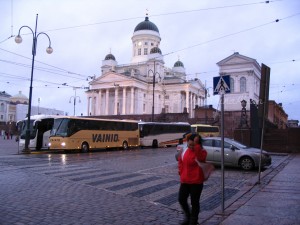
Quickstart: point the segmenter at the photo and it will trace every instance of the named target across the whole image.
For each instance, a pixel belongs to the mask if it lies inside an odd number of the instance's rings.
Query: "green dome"
[[[157,27],[154,23],[150,22],[148,17],[146,15],[145,20],[146,21],[141,22],[135,27],[134,32],[141,30],[150,30],[155,31],[159,33],[159,31]]]
[[[157,53],[162,54],[161,50],[159,49],[161,48],[155,47],[150,50],[150,54],[152,54]]]
[[[184,67],[184,65],[181,61],[177,60],[179,61],[175,62],[174,67]]]

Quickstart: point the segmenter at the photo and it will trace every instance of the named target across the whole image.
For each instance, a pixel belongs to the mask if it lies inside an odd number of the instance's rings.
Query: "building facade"
[[[28,104],[29,100],[27,96],[24,95],[20,90],[18,94],[12,96],[4,91],[3,91],[1,92],[0,93],[0,122],[6,123],[11,122],[17,122],[27,117],[28,109]],[[45,114],[46,115],[64,115],[65,113],[64,111],[36,106],[31,106],[31,115]]]
[[[243,109],[240,102],[244,100],[249,104],[246,104],[246,110],[250,111],[250,99],[254,100],[257,104],[259,101],[259,97],[261,74],[261,68],[256,60],[242,55],[236,52],[216,64],[219,66],[219,71],[220,75],[230,75],[230,93],[224,95],[224,111],[235,111]]]
[[[150,22],[148,16],[144,20],[136,26],[132,38],[132,56],[130,64],[122,65],[118,64],[114,55],[110,53],[102,60],[101,74],[89,83],[90,89],[86,92],[88,100],[88,108],[87,106],[88,115],[93,116],[118,115],[143,114],[178,113],[188,112],[189,117],[194,117],[194,109],[199,106],[203,106],[205,98],[205,88],[201,81],[197,79],[193,80],[187,80],[184,64],[179,59],[172,68],[166,67],[160,47],[161,39],[158,28],[154,23]]]

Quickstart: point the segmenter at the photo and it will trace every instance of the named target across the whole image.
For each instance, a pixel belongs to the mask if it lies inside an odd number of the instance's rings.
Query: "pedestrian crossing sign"
[[[214,95],[230,93],[230,75],[223,75],[225,76],[214,77],[213,80],[213,93]]]

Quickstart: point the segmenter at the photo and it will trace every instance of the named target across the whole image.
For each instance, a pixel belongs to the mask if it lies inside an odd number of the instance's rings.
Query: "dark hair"
[[[188,138],[188,140],[190,140],[194,141],[194,139],[196,136],[196,134],[191,134]]]
[[[202,147],[202,139],[201,135],[197,134],[192,134],[189,138],[188,140],[193,140],[193,142],[195,138],[198,137],[199,139],[199,143]]]

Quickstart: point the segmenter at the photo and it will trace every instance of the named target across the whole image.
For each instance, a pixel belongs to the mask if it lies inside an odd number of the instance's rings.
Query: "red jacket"
[[[182,183],[195,184],[200,184],[204,182],[203,172],[195,160],[196,158],[201,162],[205,162],[207,154],[206,150],[205,150],[199,145],[195,145],[194,150],[192,150],[189,148],[179,156],[178,163],[179,172],[180,178],[180,182]]]

